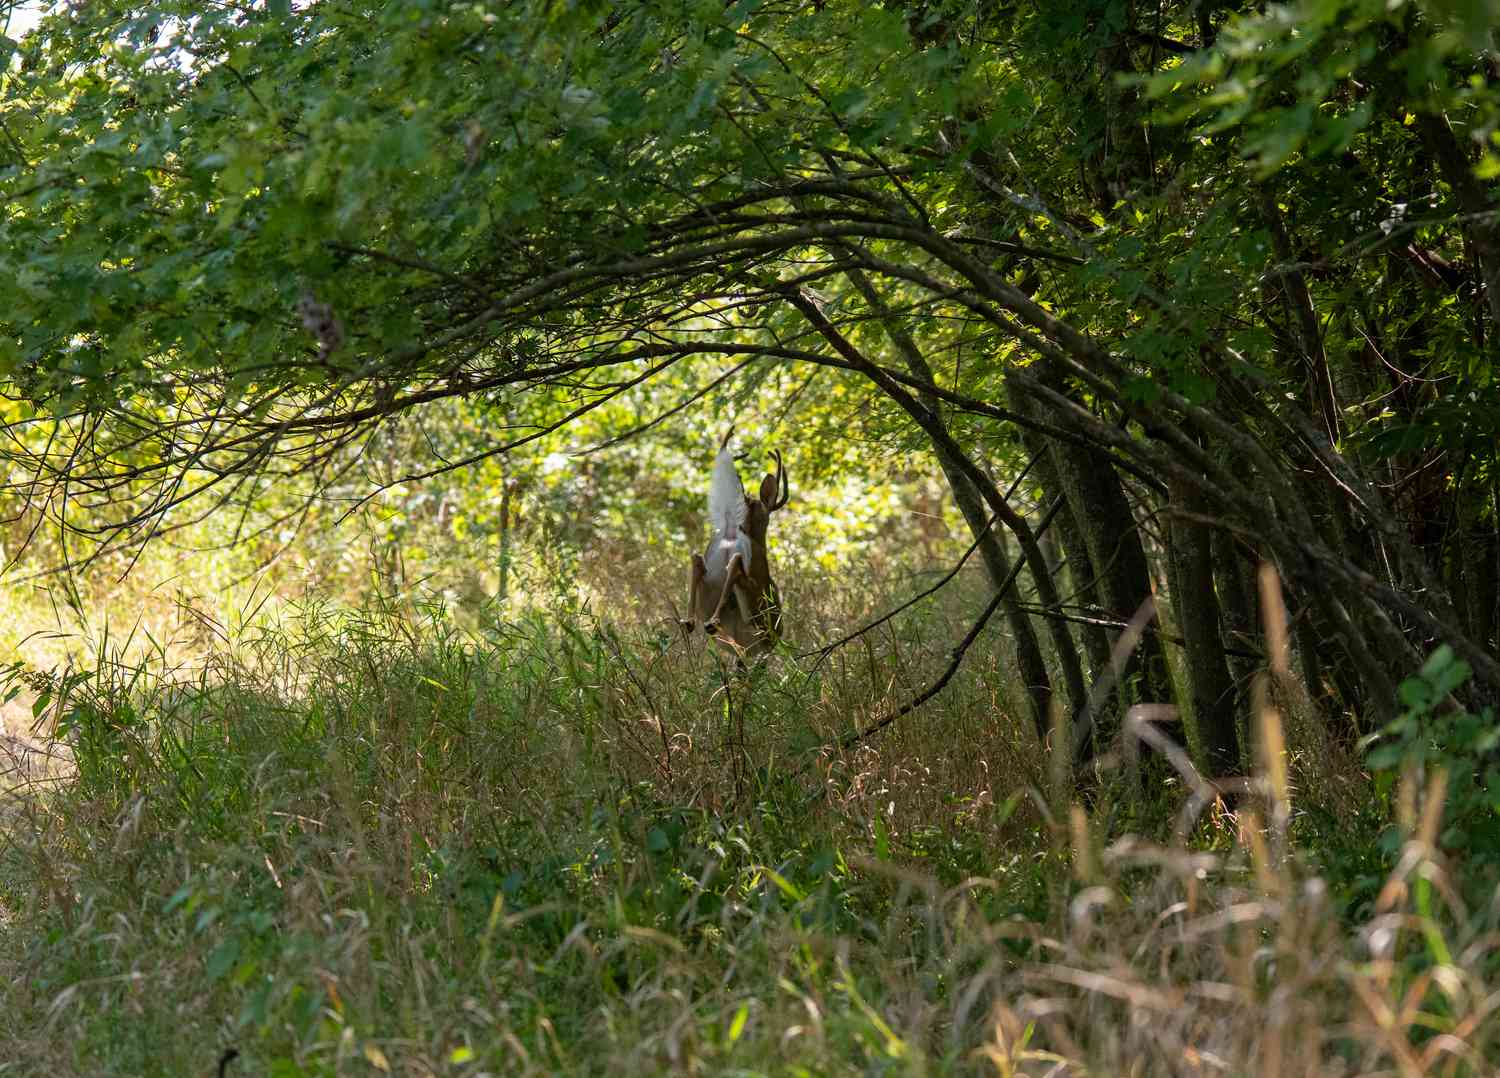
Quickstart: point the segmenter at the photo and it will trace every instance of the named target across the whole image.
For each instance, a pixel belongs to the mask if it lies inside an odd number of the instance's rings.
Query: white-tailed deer
[[[703,555],[693,555],[690,573],[689,618],[682,621],[683,630],[690,634],[701,619],[706,633],[748,651],[768,651],[780,630],[781,612],[779,597],[770,574],[766,541],[770,514],[787,504],[789,485],[779,451],[772,451],[777,470],[763,478],[757,498],[748,497],[736,470],[726,435],[714,465],[709,494],[710,539]]]

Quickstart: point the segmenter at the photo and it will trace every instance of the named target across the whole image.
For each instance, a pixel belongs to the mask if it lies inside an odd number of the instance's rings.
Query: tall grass
[[[1005,652],[987,641],[934,704],[848,751],[828,747],[923,687],[960,631],[961,598],[819,661],[782,654],[748,672],[648,617],[622,628],[578,611],[459,630],[442,610],[395,603],[350,613],[318,608],[226,638],[189,672],[146,658],[110,658],[48,687],[44,715],[73,753],[68,771],[7,786],[0,884],[0,1075],[207,1074],[230,1046],[229,1074],[734,1073],[1193,1074],[1487,1074],[1500,1065],[1496,905],[1462,900],[1463,867],[1439,851],[1443,779],[1411,772],[1399,798],[1402,842],[1387,861],[1360,848],[1380,825],[1373,793],[1357,811],[1275,778],[1231,814],[1221,806],[1203,817],[1189,847],[1165,840],[1183,791],[1166,783],[1145,804],[1108,784],[1089,812],[1066,801],[1047,774],[1032,732],[1009,711]],[[807,636],[855,617],[791,579]],[[1317,855],[1340,834],[1350,850],[1328,876]]]

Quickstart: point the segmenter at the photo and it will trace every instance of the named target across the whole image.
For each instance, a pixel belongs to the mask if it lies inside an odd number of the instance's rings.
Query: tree
[[[1040,731],[1052,697],[1080,712],[1089,693],[1069,609],[1028,518],[996,483],[991,454],[1024,430],[1087,553],[1084,620],[1121,622],[1152,583],[1156,549],[1174,550],[1168,590],[1186,639],[1200,737],[1218,767],[1236,751],[1222,716],[1226,609],[1240,629],[1245,609],[1212,561],[1227,539],[1279,567],[1303,624],[1318,625],[1308,668],[1356,671],[1342,682],[1353,714],[1394,715],[1396,671],[1442,640],[1472,665],[1479,697],[1497,693],[1494,328],[1500,253],[1494,206],[1496,96],[1484,12],[1437,3],[1313,0],[1261,13],[1237,4],[1166,3],[1149,14],[1122,0],[1047,5],[696,3],[389,5],[333,1],[249,9],[103,3],[56,14],[17,47],[6,79],[3,268],[16,293],[0,317],[11,487],[67,530],[145,535],[192,504],[236,503],[262,482],[298,484],[312,497],[372,430],[452,397],[536,410],[555,428],[674,371],[709,386],[728,364],[813,370],[875,388],[890,435],[930,449],[982,544],[992,516],[1019,550],[1049,653],[1042,655],[1017,595],[1009,606]],[[1149,699],[1170,690],[1149,650],[1123,693]],[[1007,571],[999,544],[985,543],[993,583]]]

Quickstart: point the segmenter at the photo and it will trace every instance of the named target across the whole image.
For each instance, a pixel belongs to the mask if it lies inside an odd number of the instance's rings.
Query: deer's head
[[[764,550],[770,514],[785,506],[789,497],[789,484],[779,451],[771,450],[777,466],[775,472],[766,474],[760,485],[757,498],[746,495],[745,531],[760,549]]]

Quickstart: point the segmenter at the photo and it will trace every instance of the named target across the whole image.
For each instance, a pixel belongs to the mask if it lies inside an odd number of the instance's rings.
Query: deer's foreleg
[[[712,636],[718,632],[722,611],[731,594],[735,594],[738,602],[743,602],[743,598],[739,596],[739,590],[736,586],[740,581],[748,576],[742,555],[738,551],[730,557],[726,570],[725,584],[713,612],[705,623],[705,632]]]
[[[701,595],[706,571],[706,566],[702,555],[694,553],[691,558],[689,577],[689,585],[688,618],[679,620],[685,634],[690,635],[696,626],[697,618],[700,608]]]

